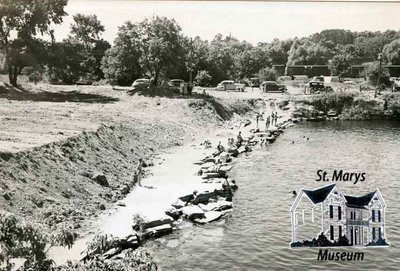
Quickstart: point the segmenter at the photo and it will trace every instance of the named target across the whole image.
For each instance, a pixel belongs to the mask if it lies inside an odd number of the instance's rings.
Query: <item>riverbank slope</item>
[[[20,92],[7,86],[0,88],[0,162],[0,209],[13,213],[30,221],[41,225],[46,232],[65,227],[71,227],[77,230],[84,228],[88,218],[93,219],[106,209],[125,197],[134,186],[133,172],[139,158],[144,158],[147,164],[145,176],[154,163],[163,162],[154,158],[167,149],[203,139],[224,126],[226,121],[246,112],[251,112],[254,105],[254,100],[222,99],[198,95],[183,97],[176,95],[157,97],[135,94],[131,96],[123,91],[114,91],[109,86],[90,87],[37,85],[37,87],[28,86],[26,90]]]

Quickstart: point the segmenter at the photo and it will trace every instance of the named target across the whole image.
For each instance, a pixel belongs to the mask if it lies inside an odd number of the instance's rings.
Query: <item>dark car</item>
[[[392,89],[393,93],[395,91],[400,91],[400,77],[398,78],[396,78],[393,82]]]
[[[323,77],[314,77],[305,87],[304,93],[307,94],[320,93],[333,92],[333,90],[331,86],[327,86],[325,85]]]
[[[286,87],[287,86],[278,84],[274,81],[265,81],[260,85],[260,89],[264,92],[282,92],[282,93],[286,91]]]

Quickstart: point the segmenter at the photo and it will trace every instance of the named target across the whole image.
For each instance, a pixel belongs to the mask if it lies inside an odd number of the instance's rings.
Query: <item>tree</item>
[[[389,80],[390,76],[388,68],[381,67],[380,80],[379,77],[379,61],[371,63],[366,67],[366,73],[367,77],[371,84],[377,86],[378,84],[387,86],[391,85]]]
[[[48,80],[52,83],[56,83],[73,84],[80,79],[82,74],[82,70],[81,63],[86,59],[84,54],[83,56],[84,49],[83,45],[79,43],[75,43],[68,40],[64,40],[63,42],[53,42],[49,45],[48,50],[47,64],[46,73]]]
[[[137,25],[137,38],[136,42],[140,51],[140,56],[139,61],[144,71],[152,77],[153,83],[157,85],[161,76],[166,73],[170,69],[174,69],[179,63],[183,63],[183,50],[182,43],[181,28],[174,19],[171,20],[165,17],[160,17],[156,16],[150,19],[146,19]]]
[[[11,259],[20,258],[25,259],[24,266],[25,270],[50,271],[54,262],[46,256],[50,247],[57,245],[63,246],[71,248],[76,239],[77,235],[69,230],[64,229],[49,236],[50,235],[43,234],[41,230],[30,223],[26,222],[10,213],[0,212],[0,266],[4,266],[6,271],[12,270],[13,266]]]
[[[348,30],[338,29],[327,29],[315,34],[314,34],[310,37],[312,41],[317,43],[323,40],[327,40],[331,41],[335,44],[343,45],[352,44],[354,41],[355,36],[354,33]]]
[[[96,15],[84,15],[79,13],[73,16],[74,23],[71,26],[70,34],[71,38],[83,43],[87,47],[92,47],[96,42],[100,40],[101,34],[105,31],[104,27],[98,19]]]
[[[400,39],[396,39],[390,43],[385,45],[383,50],[383,54],[386,59],[392,64],[395,65],[399,65],[400,63]]]
[[[120,28],[113,47],[107,51],[102,63],[102,67],[106,77],[111,83],[131,84],[133,80],[140,76],[151,77],[154,84],[158,84],[162,77],[166,78],[168,75],[175,74],[184,67],[184,60],[185,52],[183,46],[183,38],[181,34],[181,29],[175,20],[171,20],[165,17],[161,17],[155,16],[150,19],[146,19],[139,23],[135,24],[127,22]]]
[[[209,45],[207,41],[203,41],[200,37],[196,36],[195,38],[191,38],[185,37],[183,44],[185,52],[185,68],[189,73],[192,72],[192,76],[197,72],[202,70],[206,70],[209,65],[207,60],[209,52]]]
[[[268,44],[266,49],[267,49],[268,54],[271,64],[277,64],[279,65],[286,64],[288,59],[288,53],[293,43],[293,40],[287,40],[283,41],[276,39],[274,39],[271,44]]]
[[[212,76],[210,75],[208,71],[204,70],[200,70],[202,71],[199,71],[195,79],[196,79],[197,83],[201,86],[209,86],[212,80]]]
[[[343,76],[348,73],[349,70],[351,66],[351,61],[346,55],[340,54],[339,55],[335,55],[329,63],[329,68],[331,72],[332,75],[339,76]]]
[[[83,47],[80,53],[83,57],[82,61],[80,64],[80,76],[85,80],[99,80],[105,77],[101,68],[101,61],[105,54],[105,51],[111,47],[109,43],[101,38],[102,33],[106,30],[98,19],[96,15],[84,15],[79,13],[73,16],[74,23],[71,26],[70,36],[66,41],[70,43],[77,43],[83,45]]]
[[[9,77],[10,85],[17,86],[17,78],[25,64],[18,59],[22,59],[28,48],[29,42],[37,34],[44,34],[49,32],[49,26],[52,24],[58,24],[62,22],[62,17],[66,14],[63,8],[67,5],[67,0],[1,0],[0,11],[0,48],[5,54],[7,68]],[[11,33],[16,33],[16,37],[11,39]]]
[[[114,41],[114,46],[107,50],[104,57],[103,56],[101,67],[105,77],[112,85],[125,85],[123,86],[131,85],[133,81],[141,76],[143,72],[140,62],[141,53],[138,44],[139,35],[138,26],[129,22],[127,22],[120,27],[115,40]]]
[[[278,72],[273,68],[266,68],[261,70],[260,71],[259,75],[260,81],[276,81],[278,77]]]

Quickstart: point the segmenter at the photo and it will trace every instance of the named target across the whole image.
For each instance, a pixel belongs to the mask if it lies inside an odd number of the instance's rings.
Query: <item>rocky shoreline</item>
[[[290,112],[280,111],[280,115],[276,124],[267,130],[263,131],[257,128],[251,128],[252,121],[248,119],[242,120],[238,123],[231,123],[229,129],[239,131],[246,135],[241,143],[218,149],[213,148],[213,144],[208,140],[201,143],[199,146],[212,152],[195,162],[196,168],[193,174],[199,176],[201,184],[209,184],[212,188],[206,189],[200,187],[191,193],[185,194],[179,197],[169,206],[164,215],[156,219],[147,219],[137,215],[134,216],[132,228],[132,233],[122,238],[118,238],[108,247],[100,253],[88,250],[82,260],[89,261],[93,258],[111,261],[121,259],[121,255],[127,251],[136,249],[140,247],[148,240],[161,237],[174,231],[180,228],[184,221],[189,221],[195,224],[207,224],[219,220],[235,209],[232,202],[235,192],[239,187],[240,180],[237,182],[229,177],[229,171],[232,169],[234,160],[240,158],[240,156],[251,151],[254,146],[274,144],[273,143],[285,129],[293,125],[293,120]]]

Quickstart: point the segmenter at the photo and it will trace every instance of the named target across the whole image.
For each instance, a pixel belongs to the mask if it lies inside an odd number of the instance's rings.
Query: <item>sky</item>
[[[55,27],[57,40],[61,40],[67,36],[72,22],[72,15],[77,13],[90,14],[96,14],[106,28],[102,37],[112,43],[120,25],[127,21],[138,22],[153,15],[164,16],[175,19],[182,28],[184,34],[191,37],[199,36],[204,39],[211,40],[216,34],[231,35],[241,40],[245,40],[254,44],[261,42],[269,42],[276,38],[283,39],[308,36],[321,30],[337,28],[355,31],[362,31],[367,30],[374,31],[391,29],[400,30],[400,3],[386,2],[382,3],[370,2],[353,2],[349,3],[341,2],[245,2],[236,1],[232,2],[202,1],[135,1],[121,0],[117,1],[95,0],[69,0],[66,11],[69,15],[64,18],[64,23]]]

